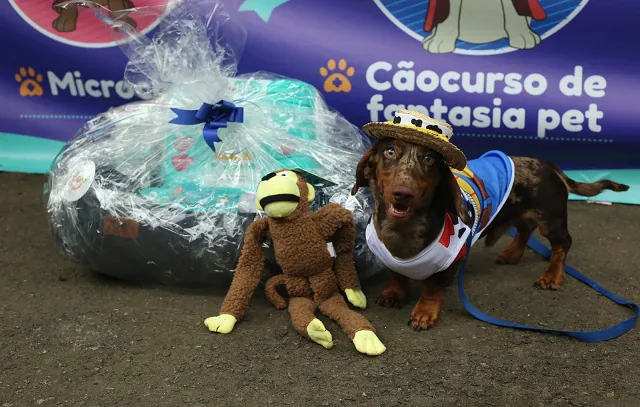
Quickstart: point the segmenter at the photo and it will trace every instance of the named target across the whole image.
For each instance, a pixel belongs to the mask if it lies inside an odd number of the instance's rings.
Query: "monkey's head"
[[[291,170],[279,170],[266,175],[262,179],[257,188],[256,199],[257,208],[273,218],[285,218],[291,215],[298,210],[299,213],[309,209],[309,203],[315,199],[315,190],[301,175]]]

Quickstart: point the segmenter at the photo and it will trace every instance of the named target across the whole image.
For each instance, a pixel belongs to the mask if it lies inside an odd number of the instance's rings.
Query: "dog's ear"
[[[351,194],[354,195],[358,192],[359,188],[364,188],[369,187],[369,181],[371,174],[371,168],[375,163],[375,155],[377,152],[377,148],[378,142],[376,141],[363,156],[359,162],[357,166],[356,173],[356,181],[351,191]]]
[[[444,162],[441,166],[441,179],[439,187],[441,190],[438,196],[441,197],[445,210],[450,213],[455,214],[466,224],[471,224],[472,220],[467,211],[463,202],[460,188],[453,173],[449,167]]]

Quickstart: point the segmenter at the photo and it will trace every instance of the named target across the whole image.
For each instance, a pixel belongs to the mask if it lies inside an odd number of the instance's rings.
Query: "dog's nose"
[[[414,196],[414,194],[413,190],[407,187],[401,186],[397,186],[393,188],[392,193],[395,199],[401,201],[407,200],[411,200]]]

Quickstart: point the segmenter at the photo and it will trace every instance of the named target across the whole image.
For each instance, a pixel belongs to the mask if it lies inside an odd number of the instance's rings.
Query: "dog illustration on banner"
[[[70,2],[69,0],[3,0],[8,3],[19,16],[33,29],[53,40],[71,46],[85,48],[108,48],[117,46],[116,37],[126,42],[130,40],[129,36],[123,38],[121,34],[114,36],[114,30],[108,26],[102,18],[97,18],[91,9],[94,5],[108,10],[108,20],[115,20],[135,28],[136,33],[145,34],[157,27],[171,10],[178,2],[171,0],[87,0]],[[147,10],[144,12],[136,12],[139,10]]]
[[[510,47],[517,49],[531,49],[538,45],[541,41],[539,34],[532,30],[530,26],[531,20],[545,20],[547,16],[545,11],[538,0],[429,0],[424,26],[424,30],[432,33],[421,41],[424,49],[432,53],[450,53],[456,49],[456,41],[460,40],[474,44],[484,44],[507,38]]]
[[[462,55],[486,56],[533,49],[566,26],[581,12],[591,0],[371,0],[392,23],[406,34],[422,44],[417,46],[433,54],[455,53]]]
[[[59,32],[70,32],[75,30],[78,18],[78,4],[70,4],[64,7],[60,6],[65,2],[69,0],[54,0],[52,7],[59,15],[52,23],[53,28]],[[135,28],[137,23],[122,10],[134,9],[134,3],[130,0],[97,0],[97,3],[111,11],[110,17],[114,19],[120,20]]]

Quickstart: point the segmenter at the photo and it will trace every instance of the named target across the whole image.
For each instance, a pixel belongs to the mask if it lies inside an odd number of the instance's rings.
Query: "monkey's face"
[[[271,173],[263,177],[257,188],[256,201],[258,210],[264,211],[269,217],[276,218],[284,218],[292,214],[298,207],[301,199],[306,199],[310,203],[315,197],[315,192],[314,187],[307,183],[293,171],[289,170],[284,170]]]

